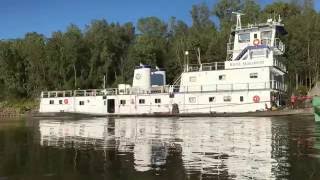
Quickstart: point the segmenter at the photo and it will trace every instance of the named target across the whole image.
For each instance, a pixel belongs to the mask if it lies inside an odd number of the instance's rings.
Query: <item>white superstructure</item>
[[[166,84],[166,75],[164,70],[141,64],[135,68],[132,85],[126,84],[119,84],[118,88],[113,89],[89,90],[57,91],[51,91],[41,92],[40,112],[67,112],[108,115],[113,114],[127,115],[148,114],[195,113],[236,112],[245,112],[264,111],[273,106],[279,106],[283,104],[286,87],[284,83],[284,76],[286,73],[286,67],[280,62],[278,57],[284,54],[285,48],[279,37],[286,33],[282,24],[278,21],[270,19],[265,23],[261,24],[250,24],[246,27],[241,27],[240,14],[238,14],[238,22],[236,28],[232,31],[227,48],[227,60],[223,62],[202,63],[199,56],[196,64],[189,63],[188,53],[186,53],[186,62],[178,83],[171,85]]]

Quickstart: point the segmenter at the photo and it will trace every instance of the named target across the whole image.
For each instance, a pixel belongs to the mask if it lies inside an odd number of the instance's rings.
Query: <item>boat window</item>
[[[139,99],[139,104],[145,104],[145,99]]]
[[[196,103],[196,97],[189,97],[189,103]]]
[[[49,95],[49,97],[56,97],[56,93],[54,92],[50,92]]]
[[[49,97],[47,92],[44,92],[42,96],[44,98],[48,98]]]
[[[219,75],[219,80],[225,80],[226,79],[226,75]]]
[[[158,103],[156,104],[161,103],[161,99],[155,99],[155,103]]]
[[[244,101],[244,97],[242,96],[240,96],[240,102],[243,102]]]
[[[60,101],[59,99],[59,104],[63,104],[61,99]]]
[[[258,73],[250,73],[250,78],[258,78]]]
[[[54,104],[54,100],[50,100],[49,103],[50,104]]]
[[[223,98],[224,102],[231,102],[231,96],[224,96]]]
[[[215,101],[215,97],[209,97],[209,102],[214,102]]]
[[[271,39],[272,37],[272,31],[265,31],[261,32],[261,39]]]
[[[123,105],[127,104],[126,103],[126,100],[120,100],[120,104]]]
[[[254,35],[254,39],[258,39],[256,38],[258,37],[256,33]]]
[[[65,92],[65,97],[71,97],[72,96],[72,92]]]
[[[79,101],[79,105],[84,105],[84,101]]]
[[[261,32],[261,44],[266,45],[271,45],[272,31],[265,31]]]
[[[238,37],[238,41],[239,43],[243,43],[250,42],[250,33],[245,33],[243,34],[239,34]]]
[[[58,92],[57,95],[57,97],[63,97],[63,92]]]
[[[189,82],[196,82],[197,78],[196,80],[196,76],[190,76],[189,78]]]

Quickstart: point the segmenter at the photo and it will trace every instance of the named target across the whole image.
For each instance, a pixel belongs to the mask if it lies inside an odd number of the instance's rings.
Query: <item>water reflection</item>
[[[121,162],[131,163],[135,171],[142,172],[155,171],[157,175],[166,174],[168,167],[184,173],[181,179],[190,178],[211,178],[215,177],[237,179],[265,179],[288,178],[293,177],[292,169],[296,169],[292,165],[291,159],[298,157],[297,161],[302,164],[304,154],[311,155],[319,166],[317,155],[319,151],[319,137],[315,137],[314,134],[320,135],[319,126],[314,127],[313,122],[308,120],[301,121],[295,120],[289,121],[285,119],[257,118],[184,118],[177,119],[158,118],[126,119],[97,119],[70,121],[44,120],[39,121],[40,137],[40,145],[44,147],[69,148],[74,148],[80,151],[90,148],[94,151],[101,152],[105,158],[107,152],[115,152]],[[316,171],[318,167],[309,170],[315,173],[311,177],[320,177]],[[298,125],[292,125],[293,121]],[[78,157],[74,157],[76,163]]]

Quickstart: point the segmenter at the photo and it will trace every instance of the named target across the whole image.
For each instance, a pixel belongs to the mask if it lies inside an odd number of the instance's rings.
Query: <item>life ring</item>
[[[68,104],[68,99],[64,99],[64,104]]]
[[[260,40],[258,39],[254,39],[253,43],[256,47],[257,46],[260,44]]]
[[[255,103],[259,103],[260,101],[260,97],[256,95],[253,97],[254,104]]]

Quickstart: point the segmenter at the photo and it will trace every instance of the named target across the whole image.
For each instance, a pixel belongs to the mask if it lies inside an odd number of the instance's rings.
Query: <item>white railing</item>
[[[114,88],[109,88],[111,89],[97,89],[79,90],[75,90],[57,91],[44,91],[41,93],[41,97],[44,98],[62,97],[70,97],[77,96],[75,97],[88,96],[101,96],[114,94],[118,94],[118,89]]]
[[[150,94],[167,93],[171,93],[202,92],[212,92],[235,91],[240,91],[247,90],[245,91],[271,89],[275,90],[286,91],[287,88],[286,85],[278,81],[270,81],[266,82],[244,83],[222,84],[201,85],[195,86],[187,86],[171,85],[152,87],[146,91],[146,89],[132,88],[125,94]],[[63,91],[45,91],[41,93],[41,97],[44,98],[68,97],[74,97],[97,96],[119,95],[119,90],[115,88],[111,88],[109,89],[105,89],[83,90],[77,90],[71,91],[73,90]]]
[[[286,67],[282,62],[275,58],[273,60],[273,64],[274,66],[279,68],[281,70],[285,72],[287,71],[286,68]]]
[[[274,47],[280,51],[282,53],[286,52],[285,51],[285,45],[279,38],[275,38],[274,41]]]
[[[201,65],[197,64],[190,64],[186,67],[189,67],[187,68],[187,72],[204,71],[222,70],[226,69],[225,68],[225,62],[214,62],[212,63],[202,63]]]
[[[256,90],[273,89],[275,90],[286,91],[286,87],[283,83],[276,81],[268,81],[266,82],[244,83],[223,84],[221,84],[203,85],[193,86],[173,86],[170,88],[170,92],[214,92],[229,91]]]

